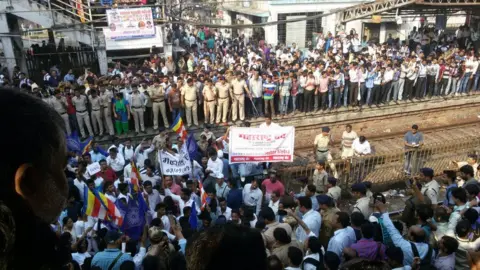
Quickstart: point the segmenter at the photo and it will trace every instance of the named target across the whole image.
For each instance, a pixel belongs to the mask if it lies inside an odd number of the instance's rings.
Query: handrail
[[[88,5],[83,4],[80,0],[77,0],[73,2],[75,6],[72,6],[71,3],[67,3],[61,0],[57,0],[53,1],[50,1],[50,5],[53,7],[61,9],[54,12],[65,12],[69,14],[70,16],[75,18],[84,23],[88,23],[92,21],[92,17],[91,10]],[[79,6],[82,8],[83,16],[77,13],[79,11],[78,7]]]
[[[445,169],[449,167],[451,160],[466,160],[469,153],[480,151],[480,138],[475,136],[468,136],[460,139],[447,140],[441,143],[434,143],[428,144],[422,148],[407,156],[405,150],[400,150],[387,154],[382,154],[351,158],[347,160],[336,159],[326,164],[327,169],[332,173],[332,167],[338,172],[338,178],[343,186],[347,188],[353,183],[361,181],[370,181],[375,184],[386,184],[387,186],[404,180],[406,176],[403,172],[406,157],[412,160],[411,174],[416,174],[421,167],[432,167],[438,175]],[[315,168],[315,163],[310,163],[305,165],[295,166],[277,169],[282,178],[286,181],[287,187],[297,184],[292,180],[301,177],[306,177],[312,179]]]

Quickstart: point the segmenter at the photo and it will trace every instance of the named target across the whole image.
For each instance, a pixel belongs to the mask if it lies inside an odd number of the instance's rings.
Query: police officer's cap
[[[352,185],[352,192],[355,192],[366,193],[366,186],[362,183],[357,183]]]
[[[322,127],[322,132],[329,132],[330,130],[330,128],[328,127]]]
[[[431,168],[424,168],[420,169],[420,172],[422,172],[424,176],[431,177],[435,176],[434,175],[434,170]]]
[[[317,195],[316,197],[319,204],[331,205],[333,199],[330,196],[322,194],[323,195]]]
[[[337,182],[337,179],[331,176],[329,176],[327,180],[330,184],[335,186]]]

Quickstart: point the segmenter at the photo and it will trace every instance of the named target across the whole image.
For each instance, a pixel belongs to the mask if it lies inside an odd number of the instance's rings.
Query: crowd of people
[[[207,129],[200,135],[199,146],[200,162],[194,162],[192,173],[184,176],[163,175],[151,153],[158,151],[177,153],[184,151],[182,137],[172,142],[167,133],[161,133],[150,142],[145,140],[135,147],[128,139],[120,145],[111,145],[106,154],[94,143],[90,152],[73,154],[66,151],[66,136],[77,130],[82,137],[128,134],[132,125],[136,133],[145,132],[150,125],[155,130],[167,128],[181,116],[185,116],[186,127],[199,126],[198,106],[202,106],[205,123],[212,125],[244,120],[248,117],[266,117],[262,128],[272,128],[272,117],[337,108],[341,106],[387,105],[391,101],[422,99],[430,96],[466,94],[478,90],[478,30],[472,28],[470,36],[466,35],[467,27],[453,39],[426,29],[413,30],[407,44],[389,38],[385,44],[365,43],[356,34],[319,36],[315,47],[302,52],[295,46],[272,46],[242,38],[231,41],[222,38],[219,32],[203,28],[183,33],[174,31],[174,39],[179,43],[187,43],[191,53],[175,62],[171,56],[163,60],[156,54],[139,66],[122,67],[119,63],[109,68],[108,73],[100,77],[87,69],[78,77],[70,71],[63,75],[59,69],[44,71],[44,82],[35,83],[18,71],[11,83],[22,90],[0,90],[0,115],[5,116],[4,128],[18,132],[0,134],[1,147],[9,154],[0,158],[0,170],[3,174],[0,190],[0,266],[6,269],[143,269],[148,270],[171,269],[207,270],[224,269],[330,269],[476,269],[480,247],[477,229],[479,193],[477,156],[471,154],[466,162],[454,161],[459,170],[446,170],[440,178],[431,168],[423,168],[415,175],[406,151],[405,172],[413,174],[407,182],[411,195],[398,221],[387,212],[387,198],[380,193],[375,193],[371,183],[359,181],[344,191],[352,194],[357,202],[349,209],[339,209],[342,191],[333,166],[329,172],[325,166],[331,162],[329,130],[326,126],[314,141],[317,162],[313,178],[281,179],[273,168],[262,177],[238,177],[241,171],[265,168],[236,167],[228,163],[228,135],[218,139]],[[108,201],[126,203],[140,197],[145,201],[145,218],[141,232],[135,236],[112,226],[111,222],[85,214],[87,190],[103,194]],[[371,154],[370,145],[348,125],[342,137],[342,158]],[[423,146],[423,137],[415,124],[405,136],[406,150]],[[286,189],[286,181],[301,181],[302,187],[298,194]],[[100,172],[90,175],[87,166],[99,162]],[[446,198],[441,197],[441,185],[446,186]],[[138,167],[138,184],[132,181]]]
[[[468,161],[453,161],[459,170],[446,170],[438,178],[431,168],[423,168],[409,179],[408,184],[411,193],[401,217],[393,219],[387,211],[387,198],[380,193],[372,193],[372,184],[368,182],[354,183],[349,191],[357,201],[350,210],[338,209],[342,191],[337,185],[338,180],[325,171],[325,161],[318,162],[314,179],[301,178],[302,188],[297,194],[285,189],[285,182],[293,179],[280,179],[274,170],[270,170],[265,179],[252,178],[240,183],[233,181],[227,163],[218,158],[219,150],[210,147],[207,152],[208,160],[199,168],[201,177],[160,175],[147,157],[137,150],[130,158],[139,166],[141,187],[138,191],[127,186],[134,172],[131,163],[126,166],[121,151],[126,156],[133,152],[130,145],[111,146],[106,158],[95,148],[79,157],[65,159],[65,125],[60,115],[40,99],[16,90],[1,89],[0,94],[0,114],[15,113],[16,119],[5,117],[5,128],[17,127],[17,120],[26,123],[17,133],[2,133],[2,147],[12,155],[3,155],[1,164],[4,177],[1,188],[1,265],[8,269],[143,269],[147,270],[175,269],[360,269],[477,269],[480,244],[478,238],[479,198],[478,165],[476,155],[469,155]],[[86,189],[93,191],[100,189],[109,201],[127,202],[140,195],[146,202],[145,225],[138,235],[129,234],[110,226],[108,222],[86,215],[81,208],[88,203],[82,195]],[[90,176],[85,169],[93,160],[99,160],[102,171]],[[173,151],[169,137],[163,137],[160,146]],[[446,186],[446,197],[441,197],[441,186]],[[37,140],[30,140],[33,130]],[[203,190],[208,195],[203,203]]]
[[[169,127],[178,114],[182,115],[188,127],[200,125],[199,119],[203,119],[206,125],[227,125],[250,118],[254,119],[268,115],[274,118],[295,115],[305,115],[320,111],[332,110],[342,107],[386,106],[403,100],[412,102],[435,96],[449,97],[468,94],[478,91],[480,74],[478,55],[479,29],[463,26],[453,35],[426,27],[412,30],[407,40],[401,41],[390,36],[384,44],[363,39],[354,30],[334,36],[330,33],[319,34],[315,41],[315,45],[303,50],[294,44],[273,46],[262,41],[249,40],[243,36],[232,40],[223,38],[220,31],[205,28],[185,29],[177,28],[171,34],[174,42],[187,48],[187,53],[162,58],[152,48],[152,56],[139,65],[131,63],[124,67],[120,62],[111,64],[107,74],[95,74],[87,68],[83,74],[76,74],[71,70],[62,71],[56,66],[43,72],[43,82],[34,82],[18,69],[9,85],[26,89],[45,99],[64,117],[68,133],[75,129],[83,136],[121,135],[132,130],[137,134],[150,127],[155,130]]]

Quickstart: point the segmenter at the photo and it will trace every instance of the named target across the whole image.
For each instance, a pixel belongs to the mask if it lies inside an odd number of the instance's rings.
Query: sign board
[[[187,175],[191,174],[192,170],[192,165],[187,151],[183,151],[184,149],[181,150],[180,153],[174,154],[164,151],[158,151],[158,160],[160,164],[161,170],[163,175]]]
[[[164,47],[163,40],[163,35],[161,26],[156,26],[155,35],[152,37],[136,39],[133,43],[132,40],[123,40],[113,39],[107,38],[110,29],[106,28],[103,29],[105,37],[105,44],[107,51],[116,50],[122,50],[141,49],[150,48],[154,45],[159,48]]]
[[[372,21],[372,23],[381,23],[382,19],[382,17],[378,15],[372,15],[371,19]]]
[[[100,166],[99,162],[95,162],[91,164],[86,167],[88,174],[92,176],[99,172],[100,172],[101,169]]]
[[[139,8],[117,9],[111,9],[106,11],[109,31],[104,31],[106,39],[116,40],[135,39],[155,36],[155,27],[151,8]]]
[[[259,128],[250,128],[234,127],[230,129],[229,154],[229,163],[245,163],[268,162],[293,162],[294,150],[294,143],[295,127]]]
[[[301,48],[305,47],[306,25],[306,20],[302,20],[302,21],[286,23],[286,43],[289,45],[293,44],[291,43],[296,43],[297,47]],[[286,18],[287,20],[292,19],[304,18],[307,16],[303,15],[299,15],[301,16],[287,16]]]

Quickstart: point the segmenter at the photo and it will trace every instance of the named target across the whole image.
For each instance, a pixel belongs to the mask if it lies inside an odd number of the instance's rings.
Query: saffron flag
[[[103,193],[97,192],[94,193],[85,186],[84,189],[84,212],[86,215],[98,218],[102,220],[106,220],[114,222],[114,225],[121,226],[123,222],[123,217],[118,209],[113,202],[106,197]]]
[[[181,117],[180,114],[178,114],[175,120],[172,124],[170,128],[171,129],[175,132],[181,137],[183,141],[187,138],[187,132],[184,125]]]
[[[201,197],[200,195],[201,203],[201,210],[203,211],[207,203],[207,198],[208,196],[204,189],[202,184],[201,181],[198,181],[199,189],[200,187]],[[192,211],[193,213],[193,208]]]
[[[134,192],[138,192],[139,190],[139,189],[141,178],[140,174],[134,162],[132,160],[131,162],[131,168],[130,182],[132,183]]]

